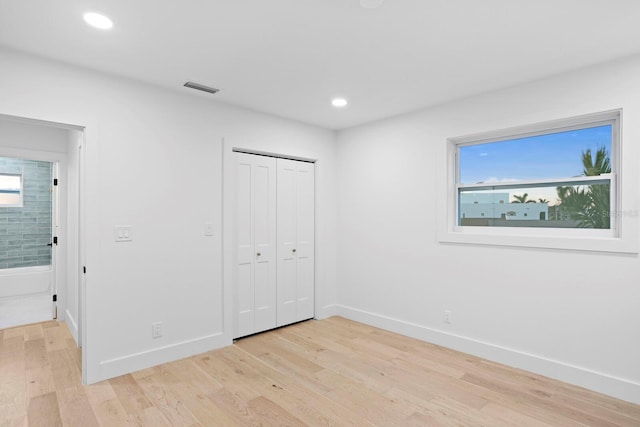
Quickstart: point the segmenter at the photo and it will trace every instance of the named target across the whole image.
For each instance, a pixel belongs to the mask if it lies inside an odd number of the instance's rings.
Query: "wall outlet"
[[[445,310],[443,313],[443,322],[447,324],[451,324],[452,322],[452,312],[449,310]]]
[[[162,322],[156,322],[152,324],[152,338],[160,338],[162,335]]]

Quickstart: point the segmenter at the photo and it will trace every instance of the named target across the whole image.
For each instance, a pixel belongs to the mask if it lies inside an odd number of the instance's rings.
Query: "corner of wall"
[[[335,304],[330,304],[322,307],[316,315],[315,318],[318,320],[320,320],[335,316],[339,313],[338,312],[339,306]]]

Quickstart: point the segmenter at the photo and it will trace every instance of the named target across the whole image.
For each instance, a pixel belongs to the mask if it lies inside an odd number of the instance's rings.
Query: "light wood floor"
[[[343,319],[335,317],[320,321],[310,321],[240,340],[235,345],[88,386],[81,386],[81,356],[65,324],[53,321],[0,331],[0,426],[178,426],[289,425],[480,426],[640,426],[640,406],[631,404],[559,382]]]

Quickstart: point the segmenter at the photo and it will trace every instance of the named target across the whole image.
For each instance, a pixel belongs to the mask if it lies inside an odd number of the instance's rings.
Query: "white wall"
[[[84,309],[86,380],[92,382],[231,343],[232,328],[226,320],[222,304],[231,283],[223,284],[222,223],[223,171],[223,138],[233,145],[273,152],[317,158],[322,167],[318,177],[318,271],[319,307],[330,306],[335,302],[335,208],[334,193],[335,141],[333,132],[217,103],[200,97],[161,89],[68,66],[5,50],[0,50],[0,114],[85,126],[84,171],[85,251],[87,268]],[[114,243],[115,225],[132,225],[133,242]],[[164,337],[151,339],[151,323],[162,321]],[[204,222],[215,223],[214,238],[204,236]]]
[[[500,247],[440,244],[436,238],[446,207],[438,202],[446,199],[446,138],[620,108],[624,108],[622,178],[624,207],[637,223],[625,232],[637,232],[640,185],[637,171],[640,152],[640,58],[636,57],[491,93],[340,132],[338,136],[338,237],[338,314],[537,372],[640,403],[640,261],[637,255]],[[452,324],[443,324],[443,310],[452,311]]]

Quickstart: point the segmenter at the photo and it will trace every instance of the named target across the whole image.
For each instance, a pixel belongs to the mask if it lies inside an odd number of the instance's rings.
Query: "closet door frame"
[[[237,245],[236,238],[236,199],[235,194],[236,184],[236,153],[242,153],[258,155],[301,161],[313,164],[314,174],[317,178],[320,160],[288,153],[270,152],[234,146],[223,139],[222,150],[222,173],[223,189],[221,210],[223,223],[222,227],[223,233],[221,241],[221,250],[223,259],[221,275],[223,288],[222,314],[223,318],[223,329],[221,333],[228,344],[234,342],[235,318],[235,293],[237,256],[236,249]],[[317,222],[319,207],[317,193],[317,179],[315,179],[314,188],[314,266],[318,265],[317,236]],[[313,306],[314,314],[313,318],[317,318],[319,312],[319,289],[318,272],[317,266],[314,271],[314,302]]]

